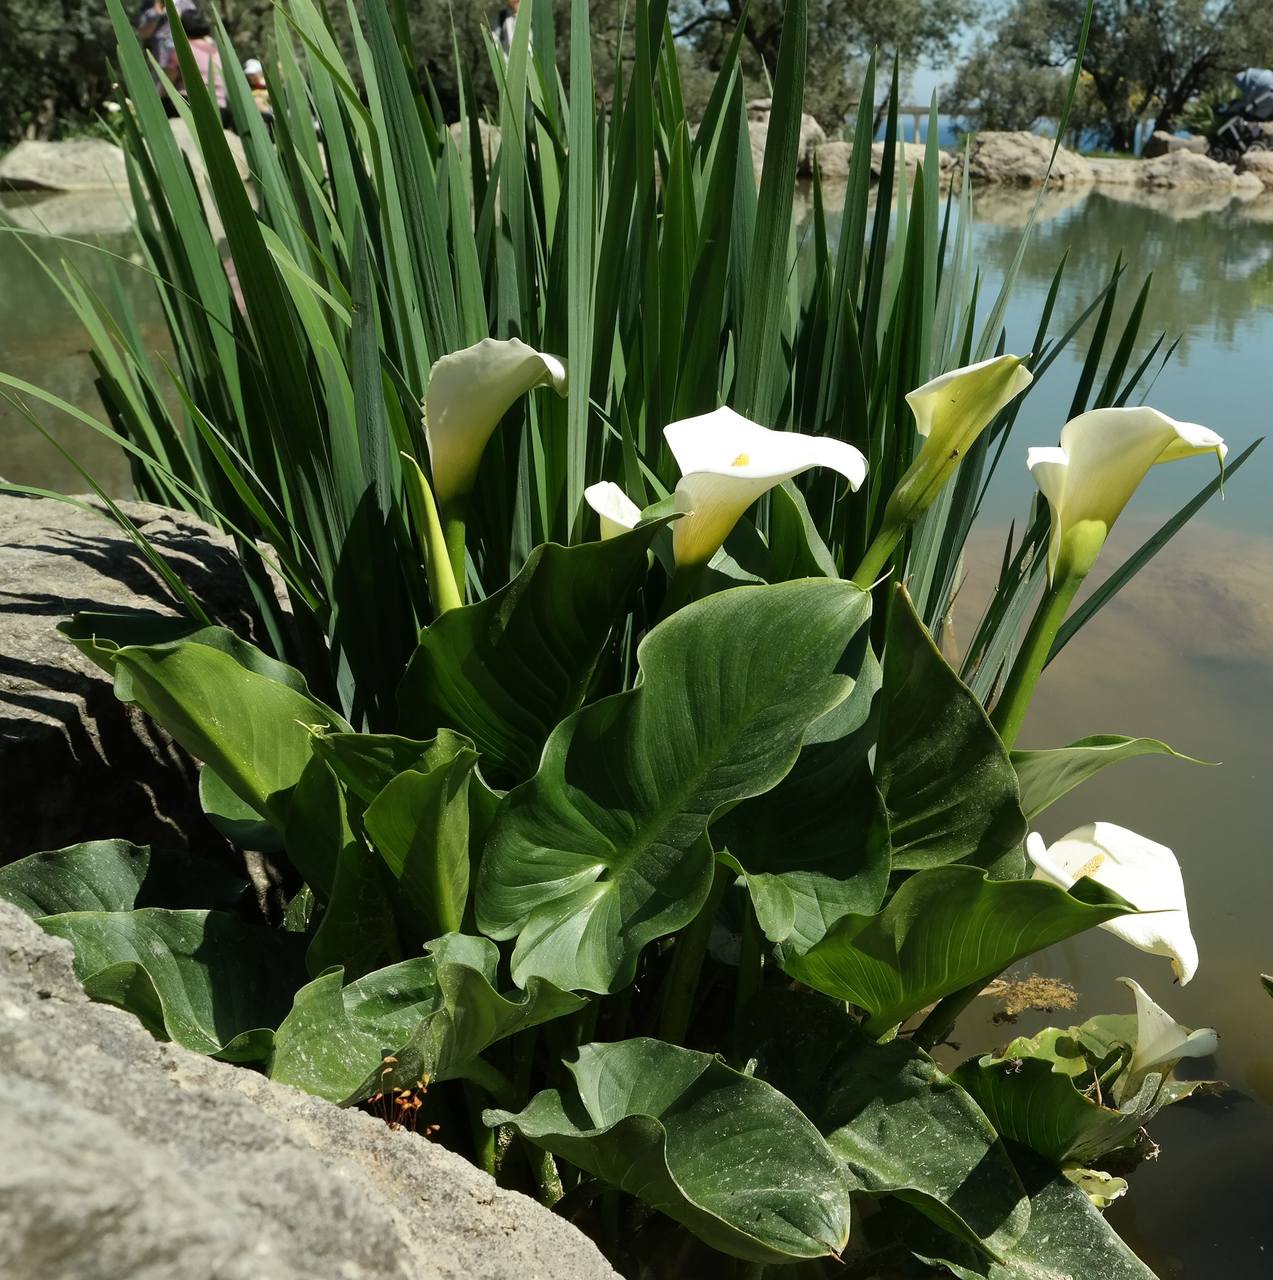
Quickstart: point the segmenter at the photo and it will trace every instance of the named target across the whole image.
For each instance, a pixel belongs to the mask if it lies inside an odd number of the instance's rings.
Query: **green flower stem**
[[[743,914],[738,975],[735,996],[733,1036],[733,1050],[735,1059],[742,1059],[744,1050],[743,1043],[744,1018],[748,1007],[761,986],[763,977],[763,959],[761,941],[761,933],[754,909],[749,900],[743,903]]]
[[[451,567],[448,547],[431,488],[415,459],[405,452],[400,455],[406,465],[406,494],[420,541],[428,579],[430,595],[438,615],[462,604],[462,595]]]
[[[484,1059],[475,1058],[466,1064],[466,1078],[462,1083],[468,1110],[475,1151],[475,1162],[487,1173],[494,1177],[496,1169],[496,1145],[495,1130],[484,1123],[482,1116],[488,1098],[502,1109],[516,1109],[518,1105],[516,1092],[512,1083],[503,1073]]]
[[[1083,579],[1082,574],[1072,574],[1062,581],[1049,587],[1039,605],[1001,694],[995,704],[990,720],[1007,749],[1012,747],[1020,730],[1038,681],[1046,664],[1054,641]]]
[[[690,1023],[702,965],[717,912],[730,880],[730,872],[716,863],[713,882],[706,901],[698,914],[675,939],[671,965],[664,984],[658,1034],[660,1038],[674,1044],[682,1044]]]
[[[883,575],[893,553],[905,530],[905,525],[886,523],[880,530],[867,550],[852,579],[855,585],[868,592]]]
[[[660,609],[658,621],[665,619],[696,598],[698,592],[706,573],[707,564],[677,566],[671,578]]]
[[[450,500],[442,510],[442,528],[450,569],[459,597],[463,599],[466,576],[465,545],[467,497]]]

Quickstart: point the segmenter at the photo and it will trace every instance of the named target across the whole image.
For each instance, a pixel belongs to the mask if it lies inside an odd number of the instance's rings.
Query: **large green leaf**
[[[325,759],[341,783],[364,805],[370,805],[390,781],[407,770],[425,772],[452,759],[463,748],[473,748],[472,740],[448,730],[442,730],[433,739],[423,740],[388,734],[317,732],[313,739],[314,752]]]
[[[940,998],[998,973],[1016,960],[1132,910],[1123,900],[1088,879],[1081,880],[1068,892],[1043,881],[995,881],[975,867],[949,866],[918,872],[904,882],[881,912],[871,917],[848,916],[805,954],[784,953],[783,966],[793,977],[836,999],[850,1001],[868,1010],[867,1030],[878,1036]]]
[[[1020,848],[1027,828],[1019,804],[1017,780],[1010,760],[979,701],[944,660],[913,608],[908,594],[900,587],[892,603],[886,641],[880,727],[874,773],[888,813],[893,869],[922,869],[960,861],[995,870],[996,874],[1019,872],[1023,866]]]
[[[850,1182],[817,1130],[791,1101],[765,1082],[731,1069],[721,1059],[648,1038],[581,1046],[577,1062],[568,1065],[575,1087],[565,1095],[553,1089],[538,1094],[521,1113],[487,1112],[488,1124],[509,1124],[528,1139],[672,1217],[714,1247],[730,1255],[769,1264],[838,1254],[849,1237]]]
[[[313,977],[334,966],[341,966],[354,979],[402,957],[398,923],[391,894],[392,879],[384,860],[369,846],[351,819],[351,803],[325,759],[315,755],[299,779],[284,835],[289,857],[325,905],[307,955],[308,972]]]
[[[247,881],[221,865],[177,851],[153,852],[150,846],[137,846],[123,840],[100,840],[31,855],[0,868],[0,896],[35,918],[73,912],[116,912],[148,907],[187,908],[229,906],[246,891]]]
[[[1000,1055],[984,1055],[961,1064],[953,1076],[979,1103],[1003,1135],[1054,1162],[1086,1165],[1129,1143],[1169,1097],[1161,1096],[1164,1079],[1161,1070],[1131,1083],[1136,1093],[1121,1099],[1118,1077],[1127,1064],[1136,1037],[1135,1018],[1105,1018],[1067,1030],[1049,1028],[1032,1037],[1013,1040]],[[1110,1036],[1109,1028],[1122,1029],[1121,1043]]]
[[[304,693],[241,665],[229,654],[203,644],[187,641],[171,645],[123,647],[114,654],[116,693],[122,700],[137,703],[167,730],[180,745],[211,768],[234,794],[280,829],[285,825],[292,792],[311,757],[309,726],[318,725],[346,731],[350,728],[337,714]]]
[[[147,908],[133,911],[77,912],[44,917],[38,921],[47,932],[69,940],[75,949],[75,970],[90,997],[120,1006],[135,1014],[153,1033],[200,1053],[232,1061],[259,1061],[268,1056],[273,1030],[287,1013],[293,994],[304,980],[304,940],[296,935],[249,924],[225,912]]]
[[[482,601],[446,612],[422,633],[399,690],[401,725],[407,732],[428,736],[445,727],[467,734],[493,768],[519,781],[534,771],[544,743],[557,723],[583,703],[598,661],[630,595],[646,571],[648,548],[666,520],[646,525],[613,539],[567,547],[551,544],[536,547],[511,583]]]
[[[1179,753],[1163,742],[1149,738],[1133,738],[1117,735],[1093,735],[1079,740],[1063,748],[1044,750],[1014,750],[1010,757],[1018,776],[1022,809],[1027,820],[1031,820],[1088,778],[1112,764],[1150,754],[1163,754],[1192,763],[1206,763]]]
[[[579,1010],[584,1000],[534,979],[525,991],[502,996],[495,985],[499,954],[490,940],[455,934],[431,942],[427,954],[381,969],[345,986],[339,968],[323,974],[298,992],[292,1009],[277,1031],[270,1076],[335,1102],[355,1101],[382,1087],[407,1087],[424,1076],[435,1082],[474,1074],[473,1060],[488,1046],[518,1031]],[[385,1055],[396,1060],[382,1068]]]
[[[470,875],[469,833],[469,787],[478,754],[459,745],[452,756],[425,772],[409,768],[391,780],[367,808],[363,820],[367,834],[385,862],[394,883],[392,895],[404,938],[409,946],[461,930],[468,902]]]
[[[1030,1199],[1030,1219],[1026,1232],[999,1261],[985,1258],[951,1235],[940,1233],[932,1224],[902,1206],[889,1206],[887,1216],[895,1237],[929,1265],[945,1266],[960,1280],[1156,1280],[1153,1272],[1123,1243],[1085,1193],[1061,1173],[1025,1149],[1013,1147],[1009,1149]]]
[[[769,939],[794,951],[807,950],[846,914],[872,914],[882,903],[890,868],[887,829],[866,756],[875,739],[869,713],[880,686],[880,670],[863,627],[839,668],[855,680],[850,696],[810,728],[795,766],[771,792],[735,807],[713,826],[713,839],[727,848],[721,859],[743,874],[762,930]]]
[[[799,1106],[863,1189],[874,1194],[897,1194],[943,1227],[1000,1256],[1024,1232],[1030,1213],[1018,1176],[996,1132],[979,1107],[960,1086],[941,1073],[926,1053],[902,1038],[879,1045],[864,1037],[852,1016],[825,999],[808,993],[773,992],[757,1003],[752,1016],[759,1074]]]
[[[223,626],[210,626],[187,618],[149,613],[79,612],[56,628],[83,653],[106,671],[113,674],[115,658],[120,649],[133,646],[168,647],[188,642],[205,645],[227,654],[246,669],[279,682],[302,693],[306,691],[304,677],[294,668],[271,657]]]
[[[540,975],[562,987],[606,992],[631,982],[642,946],[689,923],[707,898],[713,873],[711,850],[701,837],[721,806],[767,792],[791,769],[809,727],[851,691],[851,681],[835,673],[843,653],[867,617],[867,595],[848,583],[823,579],[726,590],[683,609],[648,633],[638,653],[644,680],[637,688],[586,707],[559,726],[548,741],[539,773],[503,799],[486,844],[477,884],[477,919],[482,931],[497,939],[518,938],[511,962],[516,983]]]

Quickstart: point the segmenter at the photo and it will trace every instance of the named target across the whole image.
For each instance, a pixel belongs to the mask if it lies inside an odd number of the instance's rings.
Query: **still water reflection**
[[[1273,1275],[1273,1217],[1266,1202],[1273,1183],[1273,1003],[1262,991],[1256,974],[1273,970],[1273,858],[1267,817],[1273,766],[1273,448],[1261,450],[1228,489],[1053,665],[1021,738],[1024,746],[1054,746],[1097,731],[1160,737],[1187,754],[1222,763],[1210,769],[1154,758],[1133,761],[1098,777],[1046,813],[1039,826],[1048,840],[1095,818],[1121,823],[1173,847],[1181,859],[1202,961],[1197,978],[1184,990],[1172,988],[1170,966],[1097,932],[1046,953],[1036,969],[1076,986],[1081,1000],[1066,1022],[1127,1004],[1118,975],[1135,977],[1185,1024],[1216,1026],[1222,1038],[1216,1059],[1196,1065],[1234,1086],[1225,1096],[1172,1108],[1153,1123],[1163,1158],[1143,1168],[1110,1216],[1165,1280],[1255,1280]],[[1057,325],[1077,316],[1121,252],[1130,272],[1119,306],[1124,316],[1145,274],[1155,274],[1147,328],[1181,337],[1175,357],[1157,379],[1151,402],[1174,416],[1203,422],[1222,432],[1236,452],[1267,430],[1273,396],[1273,198],[1243,203],[1207,192],[1135,203],[1111,193],[1060,192],[1048,197],[1008,316],[1009,350],[1028,346],[1056,263],[1068,250],[1069,266]],[[95,410],[92,369],[69,311],[18,237],[0,234],[0,367]],[[1031,393],[989,504],[964,599],[975,602],[1009,519],[1023,512],[1031,489],[1023,466],[1026,443],[1053,443],[1073,391],[1078,362],[1066,356]],[[1111,540],[1104,562],[1112,564],[1209,478],[1200,464],[1158,468]],[[0,401],[0,474],[11,480],[76,491],[84,487],[71,468]],[[1005,192],[980,202],[976,249],[989,289],[1010,263],[1032,199]],[[113,495],[127,493],[127,469],[113,449],[45,416],[50,426]],[[110,261],[88,249],[50,242],[33,247],[46,262],[64,254],[101,290],[110,289]],[[968,1031],[962,1049],[976,1052],[1048,1024],[1046,1015],[1025,1015],[1013,1029],[986,1024]],[[117,266],[148,339],[162,346],[159,312],[130,267]],[[72,213],[47,202],[13,208],[25,226],[46,220],[70,234],[83,234]],[[116,254],[132,254],[129,238],[117,230],[101,239]]]

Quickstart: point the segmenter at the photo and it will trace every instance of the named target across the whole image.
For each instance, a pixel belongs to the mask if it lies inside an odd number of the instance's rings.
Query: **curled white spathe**
[[[1077,416],[1062,428],[1059,447],[1029,448],[1026,464],[1052,510],[1048,563],[1049,579],[1057,582],[1058,570],[1086,573],[1111,527],[1152,465],[1213,452],[1222,463],[1228,449],[1220,435],[1199,424],[1179,422],[1149,407],[1097,409]]]
[[[843,475],[852,489],[857,490],[865,479],[867,464],[859,449],[834,438],[767,429],[726,407],[667,425],[663,434],[682,474],[675,491],[675,508],[684,514],[673,526],[673,548],[678,565],[702,564],[710,560],[746,509],[769,489],[816,466],[827,466]]]
[[[472,346],[443,356],[433,365],[422,407],[423,424],[429,451],[434,490],[440,506],[471,492],[485,447],[499,423],[515,401],[535,387],[549,385],[561,396],[567,393],[567,367],[557,356],[539,352],[518,339],[500,340],[487,338]]]
[[[1029,833],[1025,849],[1035,869],[1034,878],[1048,880],[1068,890],[1084,875],[1114,892],[1145,914],[1122,916],[1099,926],[1142,951],[1171,958],[1173,969],[1182,985],[1190,981],[1198,966],[1198,950],[1191,932],[1180,865],[1171,849],[1123,827],[1108,822],[1096,822],[1077,829],[1047,847],[1039,834]]]
[[[1137,1033],[1129,1072],[1135,1075],[1157,1068],[1168,1068],[1184,1057],[1204,1057],[1215,1053],[1219,1040],[1214,1029],[1202,1028],[1191,1031],[1178,1023],[1150,997],[1138,983],[1125,976],[1118,980],[1123,983],[1133,992],[1136,1003]]]
[[[606,540],[635,528],[641,517],[641,511],[618,484],[608,481],[603,481],[587,487],[584,492],[585,501],[599,517],[601,538]]]

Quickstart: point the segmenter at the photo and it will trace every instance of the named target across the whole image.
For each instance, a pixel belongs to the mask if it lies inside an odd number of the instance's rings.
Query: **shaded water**
[[[1098,731],[1160,737],[1187,754],[1224,763],[1211,770],[1163,759],[1139,759],[1103,774],[1047,812],[1038,825],[1049,840],[1094,818],[1118,822],[1174,847],[1182,863],[1202,965],[1188,989],[1173,988],[1168,961],[1141,955],[1107,934],[1094,933],[1048,952],[1032,968],[1074,984],[1081,999],[1073,1013],[1023,1016],[1015,1027],[964,1027],[963,1051],[979,1051],[1047,1025],[1130,1008],[1119,974],[1137,978],[1182,1022],[1219,1028],[1220,1052],[1197,1068],[1234,1086],[1225,1096],[1173,1108],[1153,1122],[1163,1158],[1142,1168],[1110,1216],[1165,1280],[1255,1280],[1273,1275],[1273,1220],[1266,1203],[1273,1180],[1273,1008],[1256,975],[1273,969],[1273,859],[1264,807],[1273,772],[1273,441],[1179,538],[1065,651],[1050,670],[1022,737],[1022,746],[1055,746]],[[1150,402],[1172,415],[1219,429],[1236,453],[1267,429],[1273,397],[1273,198],[1243,204],[1208,192],[1135,205],[1102,193],[1049,196],[1008,315],[1009,350],[1027,349],[1057,261],[1067,249],[1071,260],[1055,329],[1076,316],[1122,252],[1132,281],[1120,306],[1125,312],[1144,273],[1156,273],[1147,328],[1182,336],[1176,355],[1154,385]],[[95,412],[92,369],[69,311],[17,237],[0,234],[0,366]],[[986,508],[964,599],[981,595],[1010,518],[1025,513],[1032,489],[1023,465],[1026,444],[1054,444],[1077,378],[1077,357],[1064,356],[1030,396]],[[1206,463],[1158,467],[1116,530],[1103,559],[1109,566],[1210,478]],[[86,487],[69,465],[0,401],[0,477],[75,492]],[[988,288],[993,288],[1014,254],[1031,199],[1008,193],[980,200],[975,244]],[[113,495],[127,494],[127,468],[115,450],[76,427],[40,415]],[[103,208],[75,211],[48,201],[14,209],[26,226],[42,221],[73,235],[114,216]],[[66,255],[99,290],[110,290],[110,266],[101,255],[61,243],[34,246],[48,261]],[[142,300],[138,314],[147,339],[162,347],[159,314],[133,267],[118,265],[122,287]],[[128,257],[132,242],[119,231],[102,238],[106,248]]]

